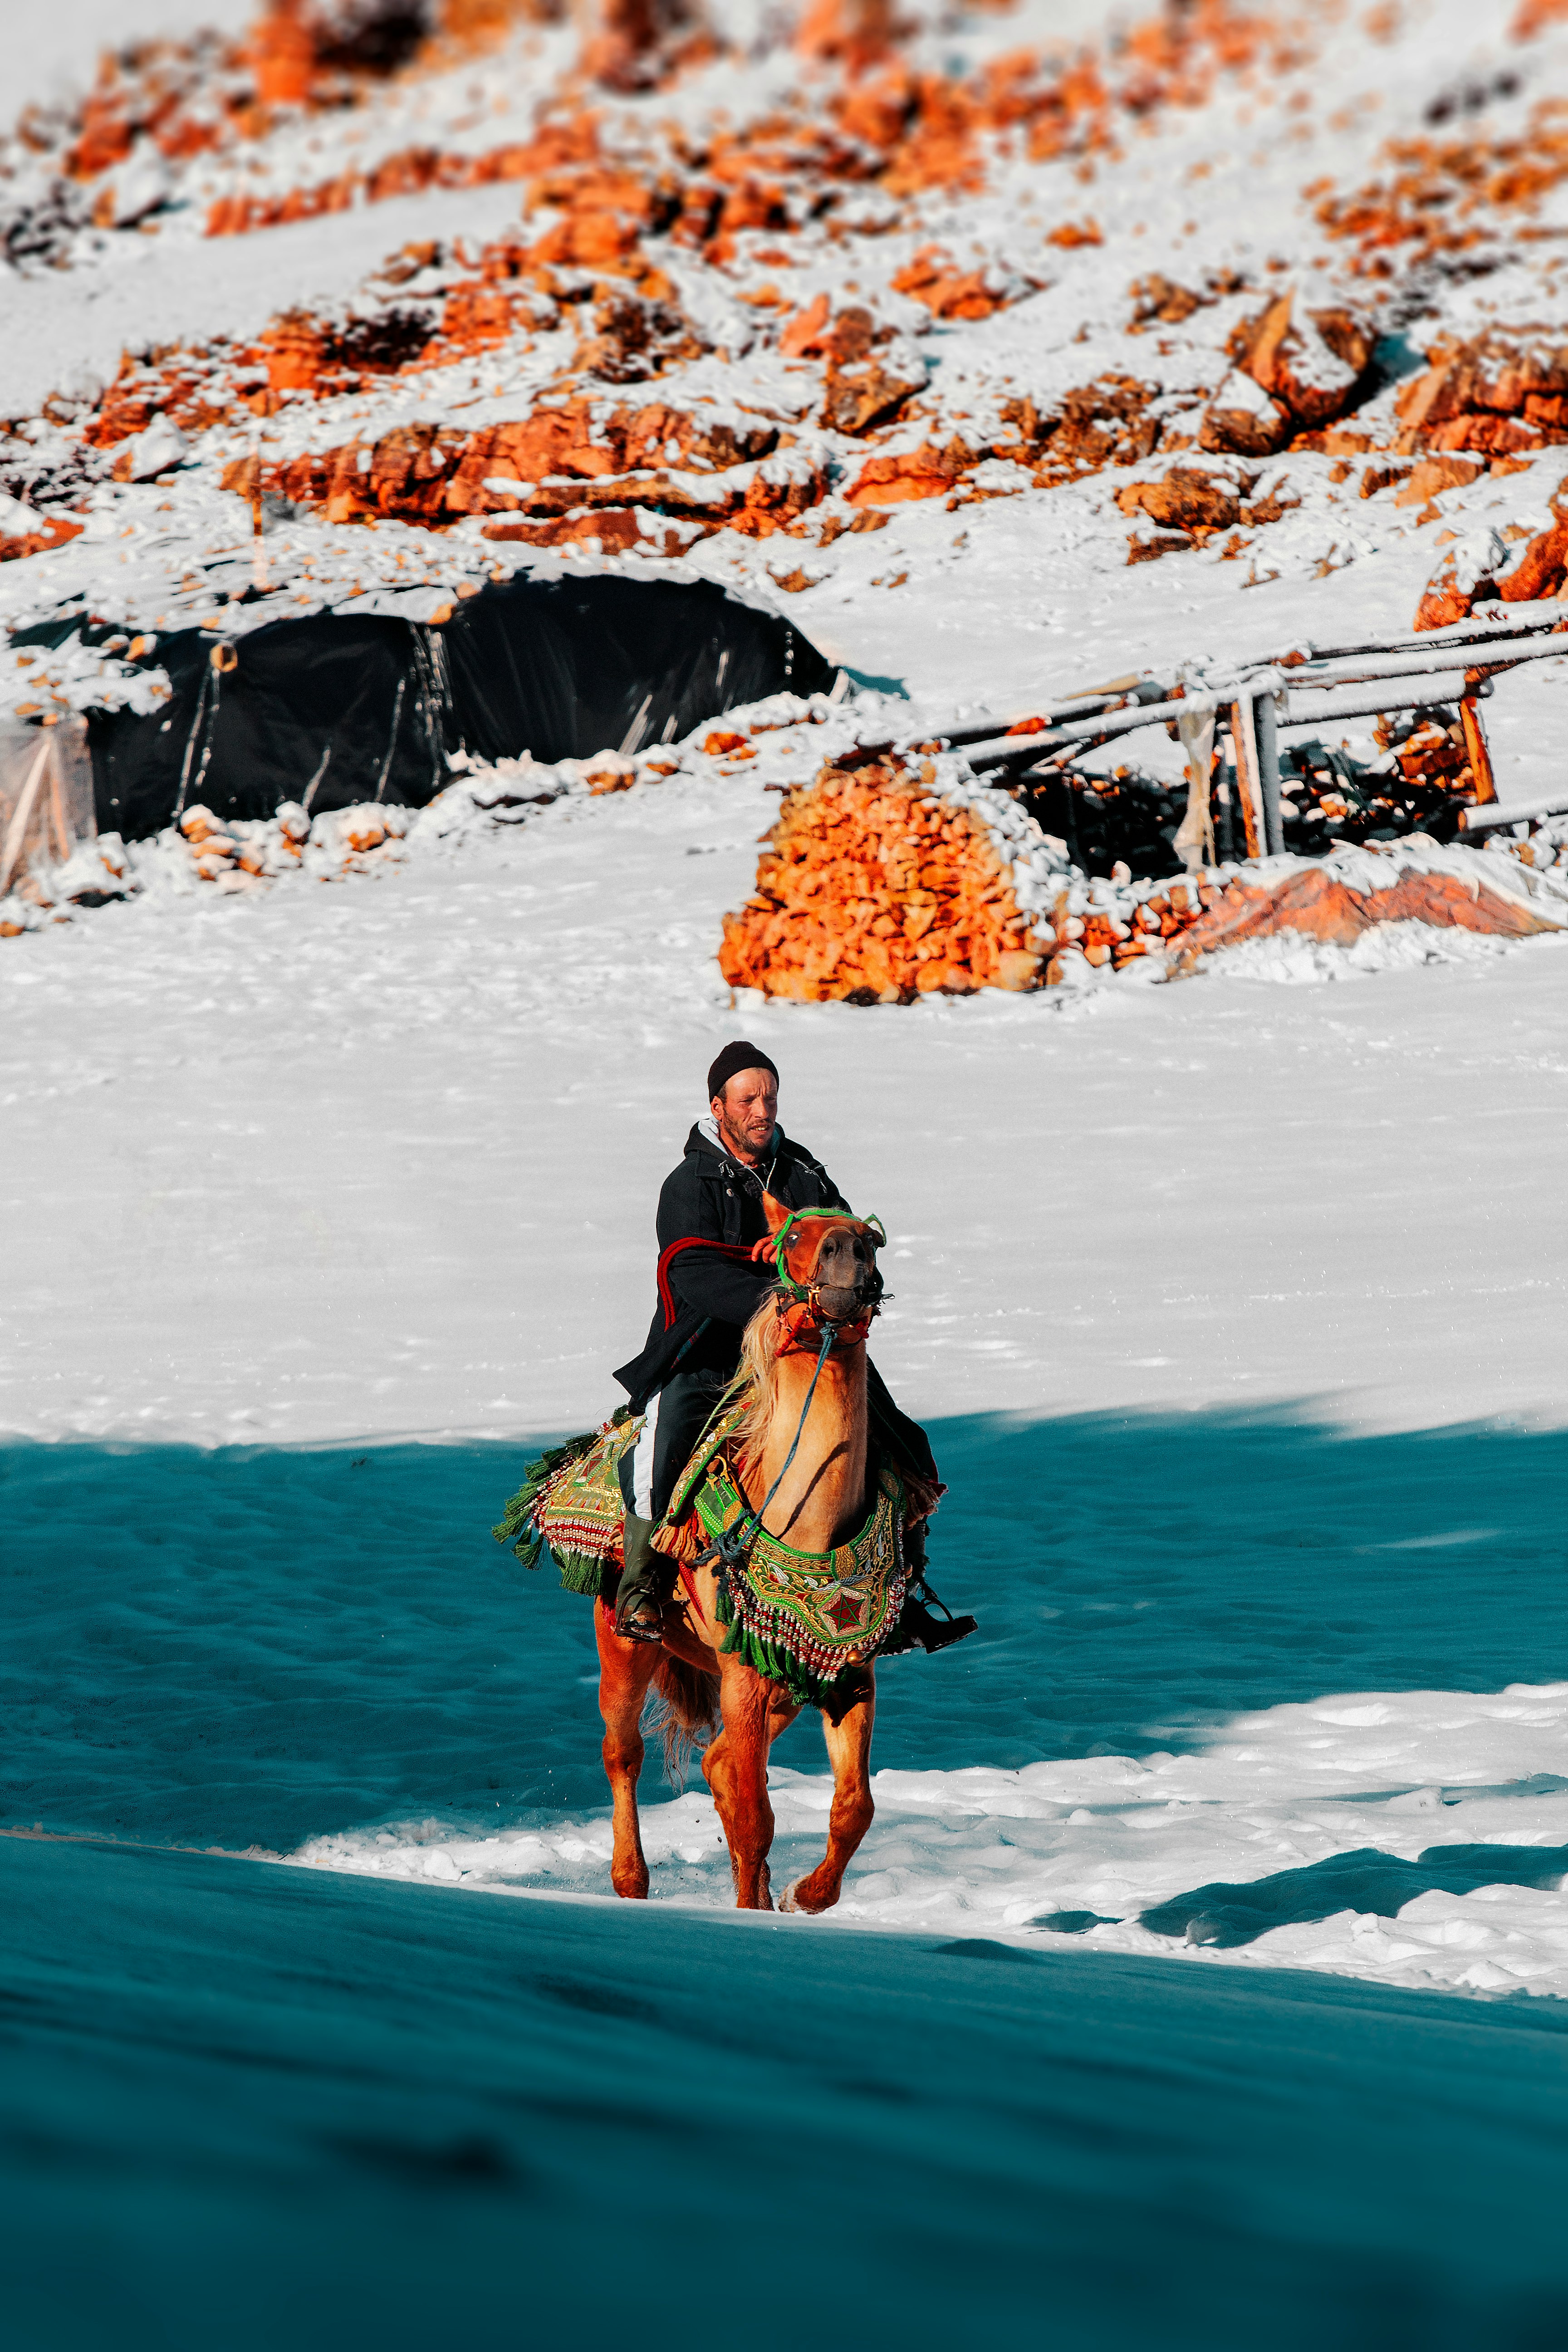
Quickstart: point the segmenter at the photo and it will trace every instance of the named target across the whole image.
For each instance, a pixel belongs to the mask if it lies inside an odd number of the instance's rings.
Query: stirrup
[[[641,1643],[656,1645],[661,1643],[665,1605],[653,1594],[646,1591],[628,1593],[624,1603],[617,1606],[614,1630],[617,1638]],[[641,1611],[650,1609],[655,1612],[650,1622],[644,1617],[631,1614],[632,1608]]]
[[[935,1654],[964,1638],[978,1629],[974,1615],[955,1616],[926,1581],[923,1573],[906,1597],[905,1611],[915,1622],[911,1628],[915,1640],[927,1654]],[[933,1609],[942,1611],[941,1619],[933,1614]]]

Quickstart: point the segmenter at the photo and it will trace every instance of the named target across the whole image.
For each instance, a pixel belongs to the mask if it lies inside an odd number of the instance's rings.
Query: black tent
[[[607,574],[495,583],[462,603],[440,625],[336,612],[272,624],[228,640],[197,629],[160,635],[146,659],[168,672],[174,697],[151,717],[121,712],[95,716],[90,726],[99,826],[133,838],[151,835],[198,803],[228,818],[268,816],[285,801],[303,801],[313,813],[370,801],[422,805],[447,781],[447,754],[461,748],[486,760],[528,751],[543,761],[640,749],[683,736],[708,718],[783,689],[806,694],[830,688],[835,669],[788,622],[740,602],[711,583],[641,582]],[[102,638],[109,630],[74,619],[18,633],[18,639]]]

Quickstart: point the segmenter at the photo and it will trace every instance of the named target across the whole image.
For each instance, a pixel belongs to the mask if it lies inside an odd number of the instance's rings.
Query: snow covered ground
[[[718,1917],[603,1903],[489,1904],[233,1861],[0,1839],[11,2014],[0,2158],[9,2226],[7,2334],[30,2352],[66,2352],[110,2340],[132,2352],[372,2342],[402,2352],[448,2343],[689,2344],[693,2300],[745,2301],[745,2339],[775,2352],[822,2308],[833,2327],[929,2351],[970,2341],[1206,2346],[1526,2351],[1560,2341],[1565,2286],[1560,2223],[1568,2040],[1550,2027],[1553,2004],[1424,2000],[1376,1986],[1017,1948],[979,1936],[856,1936],[761,1915]]]
[[[883,1771],[875,1777],[878,1818],[838,1916],[846,1923],[964,1932],[1029,1929],[1085,1937],[1092,1948],[1169,1956],[1173,1943],[1209,1958],[1498,1992],[1568,1993],[1568,1922],[1562,1894],[1568,1869],[1568,1683],[1478,1698],[1457,1693],[1396,1693],[1285,1706],[1237,1717],[1194,1753],[939,1772]],[[437,1822],[310,1841],[299,1858],[316,1865],[447,1885],[608,1889],[609,1823],[593,1817],[479,1837]],[[705,1792],[647,1809],[644,1841],[658,1895],[731,1905],[728,1864],[716,1813]],[[773,1772],[778,1884],[815,1867],[825,1842],[831,1780],[787,1769]]]
[[[397,1434],[519,1434],[588,1425],[615,1402],[607,1369],[634,1351],[651,1309],[652,1203],[695,1116],[715,1043],[754,1034],[784,1067],[783,1119],[889,1228],[891,1290],[876,1351],[896,1390],[917,1412],[1198,1408],[1304,1398],[1349,1423],[1402,1426],[1561,1411],[1564,1250],[1554,1207],[1563,1137],[1568,945],[1400,933],[1351,957],[1305,950],[1255,979],[1229,964],[1192,983],[928,1002],[908,1009],[731,1003],[712,960],[721,913],[745,898],[772,803],[763,783],[732,775],[558,803],[482,839],[416,846],[405,864],[337,885],[290,879],[245,898],[150,898],[16,941],[0,964],[0,1101],[7,1121],[6,1212],[22,1241],[0,1378],[4,1424],[26,1434],[306,1442]]]
[[[121,1481],[145,1542],[184,1519],[177,1482],[254,1465],[226,1526],[241,1544],[272,1465],[399,1460],[398,1493],[471,1552],[483,1597],[469,1667],[400,1665],[395,1706],[439,1717],[438,1758],[366,1788],[289,1765],[288,1677],[268,1683],[282,1778],[247,1765],[217,1804],[91,1773],[53,1736],[7,1792],[13,1819],[293,1852],[311,1864],[471,1885],[604,1891],[608,1880],[586,1610],[491,1555],[485,1533],[531,1441],[602,1417],[651,1303],[651,1210],[718,1042],[743,1028],[780,1060],[784,1118],[889,1227],[891,1290],[875,1352],[897,1395],[932,1425],[952,1491],[937,1523],[937,1583],[986,1633],[948,1659],[889,1667],[877,1826],[847,1884],[844,1923],[930,1927],[1341,1971],[1415,1985],[1568,1992],[1568,1657],[1555,1601],[1565,1255],[1555,1203],[1568,1107],[1562,1043],[1568,946],[1426,936],[1380,971],[1339,957],[1299,985],[1220,972],[1185,983],[869,1009],[730,1003],[710,959],[720,914],[746,891],[766,781],[708,776],[561,803],[337,885],[291,879],[241,898],[150,897],[31,937],[0,969],[8,1229],[16,1239],[1,1407],[19,1471]],[[205,1674],[249,1675],[253,1640],[303,1663],[367,1476],[328,1479],[320,1528],[289,1519],[240,1584],[220,1553],[174,1613],[204,1664],[158,1672],[159,1748],[179,1737]],[[649,1771],[657,1895],[711,1906],[728,1889],[706,1797],[668,1798]],[[781,1868],[794,1870],[819,1837],[827,1792],[805,1727],[780,1752]],[[473,1715],[473,1676],[500,1674],[552,1758],[518,1773],[515,1730]],[[1286,1450],[1299,1429],[1315,1468],[1249,1465],[1248,1430]],[[1499,1496],[1496,1446],[1524,1463],[1521,1516]],[[93,1639],[68,1713],[102,1700]],[[460,1507],[436,1474],[432,1438],[463,1465]],[[394,1530],[364,1574],[406,1582]],[[1078,1691],[1083,1628],[1094,1629],[1097,1696]],[[1342,1507],[1348,1464],[1391,1453]],[[548,1642],[576,1662],[535,1687]],[[292,1580],[316,1596],[291,1631]]]

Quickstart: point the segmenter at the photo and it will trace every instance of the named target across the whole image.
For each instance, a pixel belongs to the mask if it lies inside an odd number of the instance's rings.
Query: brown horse
[[[767,1500],[763,1525],[798,1550],[825,1553],[858,1533],[869,1509],[866,1335],[879,1292],[874,1234],[852,1217],[824,1213],[795,1223],[786,1243],[788,1270],[807,1297],[792,1307],[770,1297],[747,1326],[741,1361],[748,1407],[736,1450],[739,1481],[753,1513]],[[661,1647],[616,1637],[613,1601],[595,1603],[605,1765],[614,1799],[613,1885],[622,1897],[646,1898],[649,1882],[640,1838],[636,1786],[645,1753],[640,1718],[651,1685],[686,1733],[721,1727],[703,1754],[702,1768],[728,1841],[738,1907],[772,1909],[768,1859],[775,1825],[767,1789],[768,1749],[801,1709],[785,1687],[724,1650],[717,1568],[711,1560],[682,1568],[682,1594],[667,1612]],[[784,1893],[781,1907],[819,1914],[837,1902],[845,1872],[874,1817],[868,1768],[875,1706],[874,1666],[862,1666],[864,1688],[836,1723],[822,1711],[835,1786],[825,1859]],[[773,1234],[786,1230],[786,1213],[769,1195],[765,1204]],[[819,1342],[830,1325],[836,1342],[823,1359]]]

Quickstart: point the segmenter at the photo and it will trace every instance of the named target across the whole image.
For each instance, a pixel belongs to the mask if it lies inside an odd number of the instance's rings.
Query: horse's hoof
[[[792,1884],[781,1897],[779,1906],[781,1910],[812,1916],[819,1916],[837,1903],[837,1892],[819,1901],[812,1899],[811,1878],[807,1876]]]

